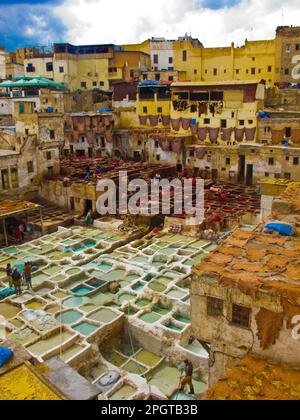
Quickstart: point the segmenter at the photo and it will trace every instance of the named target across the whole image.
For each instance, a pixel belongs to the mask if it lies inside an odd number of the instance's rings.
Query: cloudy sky
[[[54,42],[68,42],[76,44],[121,43],[139,42],[153,36],[162,36],[171,39],[175,39],[179,36],[189,33],[198,38],[208,47],[215,46],[228,46],[233,40],[240,46],[246,38],[250,39],[273,39],[276,26],[283,25],[300,25],[300,0],[143,0],[0,0],[0,44],[10,49],[23,46],[44,45]]]

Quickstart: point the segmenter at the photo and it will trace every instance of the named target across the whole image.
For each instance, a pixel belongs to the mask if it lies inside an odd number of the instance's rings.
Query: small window
[[[97,82],[95,80],[93,83],[94,88],[95,87],[97,86]]]
[[[236,74],[239,75],[240,74],[240,70],[238,69],[236,69]]]
[[[221,128],[227,128],[227,120],[223,120],[225,119],[221,120]]]
[[[275,161],[273,157],[271,158],[269,158],[268,161],[269,165],[272,166],[275,164]]]
[[[192,150],[190,152],[190,157],[195,157],[195,152],[196,151]]]
[[[257,59],[254,57],[252,57],[252,61],[255,61]]]
[[[250,321],[251,309],[237,305],[233,305],[232,312],[232,324],[246,328],[250,328]]]
[[[81,82],[81,88],[86,88],[87,86],[86,82]]]
[[[240,120],[239,123],[240,126],[244,126],[245,125],[245,121],[244,120]]]
[[[159,58],[158,54],[154,54],[153,59],[154,64],[158,64]]]
[[[285,75],[289,75],[289,69],[287,68],[285,68]]]
[[[265,172],[265,177],[269,177],[270,173],[269,175],[269,172]]]
[[[155,141],[155,148],[159,148],[160,146],[159,141]]]
[[[251,125],[253,124],[253,120],[248,120],[248,124]]]
[[[99,85],[102,86],[104,86],[104,82],[102,81],[100,81]]]
[[[54,172],[54,170],[53,166],[49,166],[51,167],[48,167],[48,174],[49,176],[53,176]]]
[[[194,69],[194,75],[197,75],[198,74],[198,70],[196,69]]]
[[[219,316],[223,315],[223,310],[224,304],[223,300],[211,297],[208,297],[207,300],[207,315],[210,316]]]
[[[173,64],[173,57],[169,57],[169,64]]]
[[[272,71],[272,66],[268,66],[268,72],[271,73]]]
[[[210,124],[210,119],[206,118],[204,120],[204,124]]]
[[[47,160],[51,160],[52,156],[51,151],[47,151],[46,154],[46,158]]]
[[[32,161],[28,161],[30,162],[27,162],[27,168],[28,174],[30,174],[34,172],[34,166]]]
[[[143,107],[143,113],[147,114],[148,110],[148,108],[147,107]]]
[[[213,75],[216,76],[218,75],[218,71],[215,67],[213,70]]]
[[[231,163],[231,159],[230,158],[226,158],[226,165],[230,165]]]
[[[251,68],[251,74],[254,75],[256,74],[256,68]]]
[[[292,131],[290,127],[286,127],[285,130],[285,136],[286,138],[290,138],[292,134]]]
[[[299,165],[299,157],[294,157],[293,160],[293,165]]]
[[[160,161],[160,155],[156,155],[156,160],[159,161]]]
[[[64,73],[64,67],[62,66],[59,67],[59,72],[62,73]]]
[[[187,52],[185,49],[182,53],[182,61],[186,62],[187,60]]]
[[[296,44],[295,49],[297,50],[295,51],[300,51],[300,44]]]
[[[289,156],[286,156],[286,161],[289,161]]]
[[[162,111],[162,107],[158,107],[157,109],[157,113],[160,113],[161,115]]]
[[[49,136],[51,140],[55,139],[55,130],[50,130],[49,132]]]
[[[292,51],[292,47],[291,44],[286,44],[286,52],[289,53]]]
[[[48,72],[52,72],[53,70],[53,63],[52,62],[48,62],[47,64],[46,62],[46,71]]]

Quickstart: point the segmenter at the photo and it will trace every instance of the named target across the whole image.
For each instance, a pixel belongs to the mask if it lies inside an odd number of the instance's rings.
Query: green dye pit
[[[145,313],[140,316],[140,319],[146,323],[151,324],[155,323],[156,322],[161,319],[160,315],[157,314],[153,312],[149,312],[151,313]]]
[[[65,312],[57,314],[55,317],[58,322],[64,324],[72,324],[78,321],[82,318],[82,316],[79,312],[72,310],[70,310]]]
[[[130,361],[123,366],[122,365],[122,369],[130,373],[136,374],[139,375],[143,375],[147,370],[147,368],[138,363],[134,361]]]
[[[158,356],[155,354],[146,350],[142,350],[135,358],[138,362],[142,363],[147,366],[152,367],[156,366],[160,361],[161,360],[160,356]]]
[[[109,309],[100,309],[100,310],[89,316],[89,319],[103,323],[109,323],[116,319],[118,316],[116,313]]]
[[[27,348],[28,351],[37,356],[39,356],[51,350],[56,347],[60,346],[61,345],[67,341],[73,336],[69,333],[65,331],[62,334],[58,333],[44,340],[41,340],[34,344],[28,347]]]
[[[99,327],[86,322],[83,322],[78,325],[74,327],[71,327],[76,331],[80,333],[80,334],[84,336],[88,336],[95,332]]]
[[[6,319],[10,319],[15,317],[21,310],[22,309],[18,307],[10,304],[8,303],[0,303],[0,315],[1,315]]]

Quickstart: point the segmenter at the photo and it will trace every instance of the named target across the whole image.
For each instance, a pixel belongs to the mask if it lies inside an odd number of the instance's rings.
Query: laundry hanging
[[[105,132],[105,138],[108,143],[112,143],[113,139],[113,135],[112,131],[109,130]]]
[[[182,124],[182,128],[185,130],[188,130],[190,126],[190,119],[184,118],[181,119]]]
[[[162,120],[163,126],[168,127],[170,126],[170,116],[166,116],[162,115]]]
[[[217,142],[220,130],[219,128],[209,128],[209,133],[210,141],[212,144],[216,144]]]
[[[72,142],[77,143],[78,143],[80,138],[80,134],[79,131],[73,131],[72,134]]]
[[[90,145],[94,145],[94,135],[93,131],[88,131],[86,134],[87,141],[89,144]]]
[[[190,126],[191,132],[193,135],[197,135],[198,131],[198,123],[194,124],[190,123]]]
[[[231,136],[233,131],[233,128],[225,128],[227,129],[222,129],[221,137],[223,141],[227,141],[226,142],[231,140]]]
[[[141,116],[140,114],[139,119],[139,121],[141,125],[147,125],[147,121],[148,117],[146,116]]]
[[[256,127],[252,127],[254,128],[245,128],[246,140],[249,141],[254,141],[256,132]]]
[[[159,121],[159,116],[157,115],[150,115],[149,117],[150,125],[153,127],[157,126]]]
[[[179,155],[183,150],[183,139],[181,138],[176,138],[176,137],[172,139],[172,151],[177,154]]]
[[[294,144],[300,144],[300,129],[292,128],[292,134],[291,139]]]
[[[179,119],[171,119],[172,129],[176,131],[179,131],[180,129],[181,118],[177,118]]]
[[[205,157],[205,151],[206,151],[205,147],[200,147],[202,148],[197,148],[196,151],[196,157],[201,160],[203,160]]]
[[[240,129],[236,128],[234,129],[235,133],[235,140],[238,142],[242,142],[244,137],[245,131],[245,129],[244,128]]]
[[[161,138],[159,141],[160,147],[162,150],[162,151],[166,152],[170,151],[170,140],[166,138]]]
[[[206,139],[207,134],[208,130],[207,127],[201,127],[199,128],[198,129],[198,137],[200,141],[205,141]]]
[[[272,144],[277,145],[282,144],[282,143],[284,140],[284,129],[276,130],[272,128],[271,127]]]

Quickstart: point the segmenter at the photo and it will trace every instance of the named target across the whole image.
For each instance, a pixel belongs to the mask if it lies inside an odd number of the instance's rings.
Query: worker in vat
[[[9,284],[10,289],[13,285],[13,281],[12,276],[13,271],[11,267],[11,264],[7,264],[6,271],[7,280]]]
[[[92,212],[93,211],[89,210],[85,218],[85,222],[86,226],[92,226],[94,222],[93,215],[92,217]]]
[[[32,264],[31,262],[27,262],[26,264],[25,262],[24,273],[24,277],[26,285],[28,290],[32,290]]]
[[[21,286],[22,282],[22,277],[20,273],[17,268],[14,268],[13,272],[12,273],[12,278],[13,284],[15,288],[15,292],[17,296],[22,294]]]
[[[184,362],[183,375],[181,379],[179,391],[184,391],[185,386],[188,385],[189,385],[190,389],[190,395],[194,395],[195,393],[193,383],[193,373],[194,369],[193,365],[189,360],[185,360]]]

